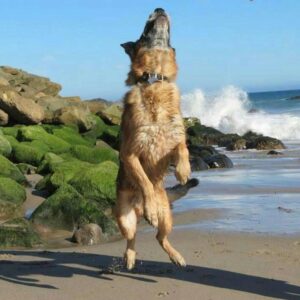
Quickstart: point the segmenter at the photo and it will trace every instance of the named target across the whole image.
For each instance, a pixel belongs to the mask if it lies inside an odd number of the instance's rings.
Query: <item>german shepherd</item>
[[[135,246],[135,240],[137,223],[142,216],[154,227],[158,229],[156,237],[162,247],[167,253],[174,264],[185,267],[185,261],[181,254],[173,248],[167,238],[172,229],[172,216],[169,202],[164,186],[164,177],[171,162],[175,165],[175,174],[178,181],[182,184],[186,183],[190,175],[191,170],[189,160],[189,154],[186,144],[185,130],[180,109],[180,94],[175,82],[177,71],[177,66],[175,56],[175,49],[170,46],[170,20],[166,12],[161,8],[157,8],[149,17],[141,37],[135,42],[128,42],[121,45],[129,56],[131,61],[131,68],[126,81],[127,85],[132,86],[131,90],[124,96],[124,109],[121,124],[120,167],[117,182],[117,201],[115,209],[115,215],[120,229],[123,235],[127,240],[127,246],[124,256],[126,267],[130,269],[134,268],[136,255]]]

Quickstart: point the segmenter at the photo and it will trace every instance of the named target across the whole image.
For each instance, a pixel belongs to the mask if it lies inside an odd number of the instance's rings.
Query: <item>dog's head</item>
[[[120,45],[125,49],[125,51],[129,56],[132,61],[140,48],[144,47],[149,49],[153,48],[157,48],[166,49],[170,47],[170,21],[169,17],[165,11],[161,8],[157,8],[149,17],[146,23],[142,34],[140,38],[135,42],[127,42]]]
[[[130,85],[135,83],[136,79],[144,73],[142,72],[163,73],[164,69],[168,69],[168,74],[162,74],[171,78],[175,78],[177,69],[175,59],[175,49],[170,46],[170,18],[163,8],[156,8],[152,14],[151,14],[146,22],[144,29],[140,37],[137,41],[133,42],[132,41],[121,44],[125,51],[130,57],[132,64],[131,71],[126,82]],[[156,54],[160,53],[163,52],[169,57],[166,59],[162,60],[167,62],[164,67],[160,66],[154,63]],[[173,72],[169,72],[172,68]],[[174,67],[170,67],[171,64]]]

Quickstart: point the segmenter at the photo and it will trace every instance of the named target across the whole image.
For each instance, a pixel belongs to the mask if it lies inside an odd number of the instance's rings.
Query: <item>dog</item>
[[[181,254],[170,244],[167,237],[172,229],[172,216],[169,201],[164,186],[164,177],[171,163],[175,165],[175,175],[180,184],[185,184],[190,176],[191,170],[189,160],[189,154],[186,144],[185,129],[180,109],[180,94],[175,82],[177,71],[177,67],[174,48],[170,46],[170,20],[163,8],[157,8],[149,17],[140,38],[135,42],[128,42],[121,45],[129,56],[132,64],[125,83],[133,88],[124,97],[124,109],[121,122],[120,147],[120,167],[117,179],[117,199],[114,211],[118,225],[122,234],[127,240],[127,246],[124,257],[127,269],[132,269],[135,264],[136,253],[135,248],[135,242],[137,223],[143,216],[153,227],[157,228],[157,240],[168,255],[173,263],[179,266],[186,266],[185,261]]]

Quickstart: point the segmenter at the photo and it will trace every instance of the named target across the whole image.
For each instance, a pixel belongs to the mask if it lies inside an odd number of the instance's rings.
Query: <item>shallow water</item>
[[[184,227],[190,226],[208,230],[224,230],[259,233],[282,234],[295,234],[300,233],[300,144],[296,142],[287,142],[288,149],[281,151],[285,155],[279,156],[270,156],[266,155],[267,151],[246,151],[230,152],[224,151],[233,161],[234,165],[234,169],[214,169],[195,173],[192,175],[200,180],[200,185],[189,192],[189,194],[174,204],[174,211],[176,212],[199,208],[212,208],[225,209],[230,213],[226,213],[224,218],[212,220],[201,221],[188,225],[184,225]],[[292,210],[289,212],[278,208],[280,207]]]

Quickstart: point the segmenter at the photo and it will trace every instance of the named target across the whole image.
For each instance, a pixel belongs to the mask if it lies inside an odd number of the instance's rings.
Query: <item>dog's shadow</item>
[[[16,284],[49,289],[58,289],[54,286],[30,277],[37,276],[51,276],[65,278],[71,277],[75,275],[83,275],[103,280],[115,280],[120,276],[129,278],[133,281],[142,281],[152,284],[157,282],[162,278],[169,278],[177,280],[238,291],[279,299],[300,299],[300,287],[288,283],[284,281],[249,275],[218,269],[190,265],[182,270],[169,263],[164,262],[142,261],[137,261],[137,265],[134,271],[129,272],[121,267],[121,259],[112,256],[74,252],[36,251],[2,251],[0,253],[7,259],[0,261],[0,279],[6,281]],[[14,258],[21,258],[26,256],[26,261],[14,260]]]

